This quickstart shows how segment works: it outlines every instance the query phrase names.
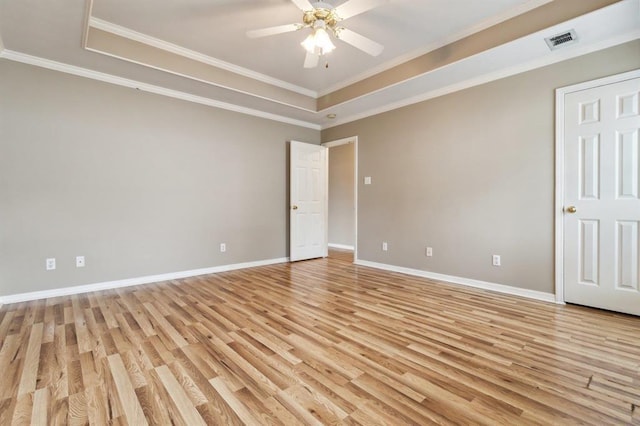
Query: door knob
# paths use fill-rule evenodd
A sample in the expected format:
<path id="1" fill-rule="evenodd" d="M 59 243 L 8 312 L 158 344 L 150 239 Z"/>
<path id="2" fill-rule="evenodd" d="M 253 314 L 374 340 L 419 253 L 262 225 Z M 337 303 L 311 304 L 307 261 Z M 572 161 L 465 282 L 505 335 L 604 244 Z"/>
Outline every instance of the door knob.
<path id="1" fill-rule="evenodd" d="M 577 210 L 575 206 L 570 206 L 565 209 L 565 211 L 568 213 L 572 213 L 570 214 L 576 213 Z"/>
<path id="2" fill-rule="evenodd" d="M 298 208 L 298 206 L 297 205 L 293 205 L 292 208 L 292 210 L 297 210 Z"/>

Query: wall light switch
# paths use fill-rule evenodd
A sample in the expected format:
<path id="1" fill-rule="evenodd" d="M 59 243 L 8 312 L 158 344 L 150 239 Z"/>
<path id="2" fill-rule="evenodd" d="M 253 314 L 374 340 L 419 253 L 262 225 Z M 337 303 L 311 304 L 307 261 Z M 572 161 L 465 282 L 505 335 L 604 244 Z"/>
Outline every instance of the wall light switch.
<path id="1" fill-rule="evenodd" d="M 364 178 L 364 184 L 366 185 L 370 185 L 372 182 L 372 178 L 369 176 L 365 177 Z"/>

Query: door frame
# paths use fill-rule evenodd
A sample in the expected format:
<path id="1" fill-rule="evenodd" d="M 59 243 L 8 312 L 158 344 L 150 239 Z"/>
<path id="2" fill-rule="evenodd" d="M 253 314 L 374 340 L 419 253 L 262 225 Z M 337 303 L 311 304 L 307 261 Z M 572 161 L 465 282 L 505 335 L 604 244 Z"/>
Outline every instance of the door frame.
<path id="1" fill-rule="evenodd" d="M 564 291 L 564 199 L 565 195 L 564 180 L 564 163 L 565 123 L 564 119 L 565 111 L 565 96 L 570 93 L 590 89 L 597 87 L 616 83 L 640 77 L 640 69 L 556 89 L 556 97 L 555 101 L 556 115 L 555 158 L 555 213 L 554 217 L 555 223 L 555 300 L 557 304 L 565 304 Z"/>
<path id="2" fill-rule="evenodd" d="M 353 214 L 354 228 L 354 254 L 353 258 L 354 264 L 358 259 L 357 252 L 358 254 L 358 136 L 353 136 L 351 137 L 343 138 L 327 142 L 320 144 L 322 145 L 330 149 L 330 148 L 351 143 L 355 144 L 354 145 L 354 210 Z M 327 174 L 327 180 L 329 177 Z"/>

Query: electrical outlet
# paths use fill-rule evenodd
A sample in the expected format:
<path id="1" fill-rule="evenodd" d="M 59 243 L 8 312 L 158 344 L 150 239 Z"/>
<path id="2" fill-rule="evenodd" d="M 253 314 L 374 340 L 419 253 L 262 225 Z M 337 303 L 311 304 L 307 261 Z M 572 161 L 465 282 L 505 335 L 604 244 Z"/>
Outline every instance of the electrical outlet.
<path id="1" fill-rule="evenodd" d="M 426 247 L 425 254 L 428 257 L 432 257 L 433 255 L 433 251 L 432 247 Z"/>
<path id="2" fill-rule="evenodd" d="M 388 250 L 388 246 L 387 242 L 383 242 L 382 245 L 382 249 L 383 251 L 387 251 Z"/>
<path id="3" fill-rule="evenodd" d="M 220 246 L 220 252 L 226 252 L 226 245 L 225 243 L 221 243 Z"/>
<path id="4" fill-rule="evenodd" d="M 499 255 L 493 255 L 492 260 L 493 267 L 494 266 L 501 266 L 501 256 Z"/>
<path id="5" fill-rule="evenodd" d="M 366 176 L 365 178 L 364 176 L 364 184 L 367 185 L 371 185 L 372 181 L 372 178 L 370 176 Z"/>
<path id="6" fill-rule="evenodd" d="M 46 270 L 55 270 L 56 268 L 56 259 L 54 258 L 47 258 L 46 261 Z"/>
<path id="7" fill-rule="evenodd" d="M 85 257 L 83 256 L 76 256 L 76 266 L 77 268 L 81 268 L 85 266 Z"/>

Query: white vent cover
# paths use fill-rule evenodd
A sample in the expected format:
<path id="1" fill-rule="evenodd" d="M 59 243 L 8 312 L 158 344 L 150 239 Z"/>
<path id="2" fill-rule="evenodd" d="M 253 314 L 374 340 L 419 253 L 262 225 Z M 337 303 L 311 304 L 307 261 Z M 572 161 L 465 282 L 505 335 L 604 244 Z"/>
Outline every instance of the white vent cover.
<path id="1" fill-rule="evenodd" d="M 551 50 L 555 50 L 569 45 L 577 42 L 577 35 L 574 29 L 549 37 L 545 38 L 546 43 Z"/>

